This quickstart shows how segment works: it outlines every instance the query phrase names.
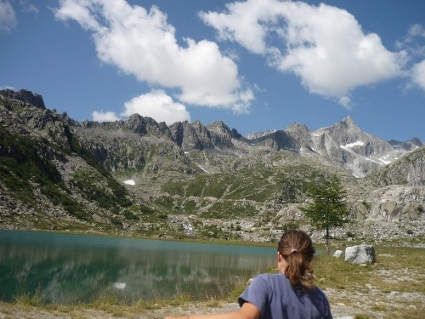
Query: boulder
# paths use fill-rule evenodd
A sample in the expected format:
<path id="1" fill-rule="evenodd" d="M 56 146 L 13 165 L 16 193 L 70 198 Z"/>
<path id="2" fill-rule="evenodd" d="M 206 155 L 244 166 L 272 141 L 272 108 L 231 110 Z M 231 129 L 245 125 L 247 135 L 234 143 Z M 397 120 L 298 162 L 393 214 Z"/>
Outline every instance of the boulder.
<path id="1" fill-rule="evenodd" d="M 369 263 L 373 263 L 376 261 L 375 257 L 375 253 L 374 246 L 370 245 L 362 244 L 360 245 L 348 247 L 345 250 L 345 261 L 352 263 L 359 264 Z"/>
<path id="2" fill-rule="evenodd" d="M 339 258 L 343 257 L 344 256 L 344 252 L 341 250 L 336 250 L 334 254 L 333 255 L 334 257 Z"/>

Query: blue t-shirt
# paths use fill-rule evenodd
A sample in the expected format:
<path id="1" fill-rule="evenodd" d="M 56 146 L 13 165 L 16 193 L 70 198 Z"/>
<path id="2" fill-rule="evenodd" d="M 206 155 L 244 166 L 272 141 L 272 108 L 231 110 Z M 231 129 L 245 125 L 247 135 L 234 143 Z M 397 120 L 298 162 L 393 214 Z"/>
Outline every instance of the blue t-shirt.
<path id="1" fill-rule="evenodd" d="M 262 319 L 332 319 L 328 300 L 323 291 L 317 287 L 311 290 L 303 291 L 300 289 L 294 289 L 291 285 L 289 279 L 282 273 L 276 274 L 262 274 L 255 277 L 252 283 L 245 290 L 238 299 L 240 307 L 246 302 L 253 304 L 260 310 Z"/>

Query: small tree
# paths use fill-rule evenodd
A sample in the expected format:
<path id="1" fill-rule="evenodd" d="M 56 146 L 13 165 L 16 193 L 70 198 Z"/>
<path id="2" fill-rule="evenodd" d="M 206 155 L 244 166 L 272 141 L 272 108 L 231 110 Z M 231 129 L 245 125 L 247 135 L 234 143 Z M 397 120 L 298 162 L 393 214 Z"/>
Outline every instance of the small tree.
<path id="1" fill-rule="evenodd" d="M 329 229 L 335 227 L 342 226 L 349 211 L 345 202 L 346 192 L 337 177 L 333 176 L 332 181 L 318 185 L 314 184 L 310 185 L 307 190 L 307 196 L 313 201 L 300 208 L 305 214 L 308 219 L 320 230 L 326 230 L 326 247 L 329 251 Z"/>

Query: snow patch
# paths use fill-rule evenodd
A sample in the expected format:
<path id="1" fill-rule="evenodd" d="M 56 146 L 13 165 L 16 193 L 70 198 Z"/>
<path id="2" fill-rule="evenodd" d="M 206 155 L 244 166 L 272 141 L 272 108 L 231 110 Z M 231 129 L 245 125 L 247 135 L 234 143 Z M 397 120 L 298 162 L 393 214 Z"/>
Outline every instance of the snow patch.
<path id="1" fill-rule="evenodd" d="M 369 161 L 382 165 L 383 163 L 381 161 L 377 161 L 370 158 L 365 157 L 366 160 Z"/>
<path id="2" fill-rule="evenodd" d="M 356 141 L 358 142 L 351 143 L 344 146 L 345 145 L 341 145 L 342 148 L 351 148 L 357 146 L 364 146 L 364 142 L 360 141 Z"/>
<path id="3" fill-rule="evenodd" d="M 125 184 L 134 186 L 135 185 L 135 181 L 133 180 L 128 180 L 124 181 L 124 185 Z"/>
<path id="4" fill-rule="evenodd" d="M 126 283 L 117 282 L 113 284 L 113 287 L 120 290 L 124 290 L 126 287 Z"/>
<path id="5" fill-rule="evenodd" d="M 383 158 L 379 158 L 379 162 L 380 161 L 385 164 L 386 164 L 386 165 L 391 163 L 391 161 L 386 160 Z M 386 157 L 388 157 L 387 155 Z"/>
<path id="6" fill-rule="evenodd" d="M 197 166 L 202 170 L 207 173 L 210 174 L 210 172 L 205 169 L 200 165 L 198 164 Z"/>

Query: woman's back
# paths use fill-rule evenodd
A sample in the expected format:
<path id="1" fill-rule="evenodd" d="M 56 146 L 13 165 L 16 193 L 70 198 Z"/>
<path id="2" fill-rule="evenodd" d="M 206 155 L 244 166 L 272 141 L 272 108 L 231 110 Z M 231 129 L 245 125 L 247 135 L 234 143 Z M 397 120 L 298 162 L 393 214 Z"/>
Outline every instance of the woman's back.
<path id="1" fill-rule="evenodd" d="M 274 319 L 316 319 L 323 318 L 325 319 L 332 318 L 328 301 L 323 291 L 316 287 L 312 289 L 308 290 L 293 288 L 290 282 L 283 273 L 276 274 L 262 274 L 256 277 L 251 284 L 238 299 L 240 305 L 246 302 L 253 304 L 261 311 L 261 318 Z"/>

